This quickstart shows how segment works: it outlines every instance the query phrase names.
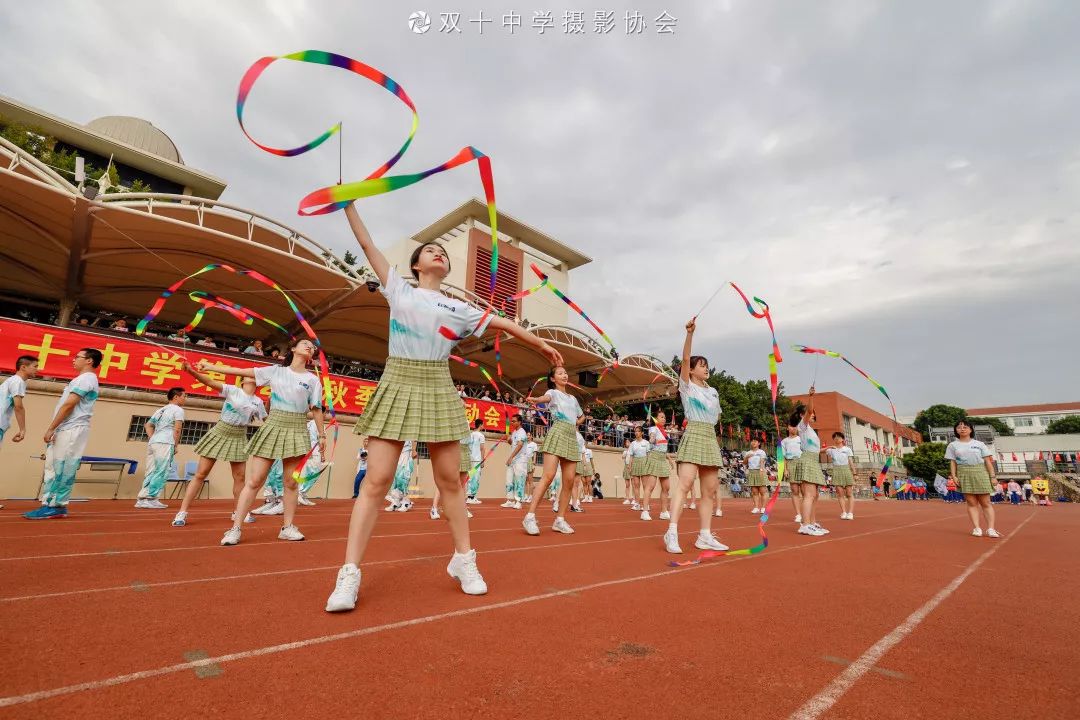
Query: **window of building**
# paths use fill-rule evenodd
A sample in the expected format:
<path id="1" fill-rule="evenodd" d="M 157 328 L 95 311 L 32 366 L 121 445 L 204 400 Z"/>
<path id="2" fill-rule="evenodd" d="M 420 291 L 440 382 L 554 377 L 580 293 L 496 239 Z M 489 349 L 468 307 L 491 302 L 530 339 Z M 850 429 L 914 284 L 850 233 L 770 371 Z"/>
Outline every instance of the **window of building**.
<path id="1" fill-rule="evenodd" d="M 1022 428 L 1023 427 L 1033 427 L 1034 423 L 1032 417 L 1017 417 L 1013 419 L 1014 427 Z"/>
<path id="2" fill-rule="evenodd" d="M 1050 425 L 1053 422 L 1062 416 L 1043 416 L 1039 418 L 1041 425 L 1046 426 Z"/>
<path id="3" fill-rule="evenodd" d="M 189 420 L 184 422 L 181 432 L 179 445 L 195 445 L 215 424 L 211 422 Z M 134 415 L 131 419 L 127 431 L 127 441 L 132 442 L 147 442 L 149 439 L 143 426 L 151 417 Z M 257 426 L 247 427 L 247 438 L 251 438 L 257 430 Z"/>

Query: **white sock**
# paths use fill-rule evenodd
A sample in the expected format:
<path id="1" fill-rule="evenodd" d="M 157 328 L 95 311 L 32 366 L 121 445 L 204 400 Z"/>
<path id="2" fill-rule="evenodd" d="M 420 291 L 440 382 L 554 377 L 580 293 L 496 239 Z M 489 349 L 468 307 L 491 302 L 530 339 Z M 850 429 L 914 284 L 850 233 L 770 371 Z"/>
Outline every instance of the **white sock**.
<path id="1" fill-rule="evenodd" d="M 354 563 L 348 563 L 343 566 L 343 570 L 344 569 L 352 571 L 357 571 L 358 573 L 358 568 L 356 564 Z"/>
<path id="2" fill-rule="evenodd" d="M 669 532 L 671 532 L 677 534 L 677 524 L 675 523 L 669 523 Z"/>

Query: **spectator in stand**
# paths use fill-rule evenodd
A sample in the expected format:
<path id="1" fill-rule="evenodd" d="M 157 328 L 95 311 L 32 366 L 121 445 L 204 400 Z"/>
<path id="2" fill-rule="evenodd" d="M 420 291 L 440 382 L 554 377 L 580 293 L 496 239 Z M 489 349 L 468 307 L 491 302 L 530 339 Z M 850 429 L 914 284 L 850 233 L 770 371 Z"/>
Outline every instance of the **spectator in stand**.
<path id="1" fill-rule="evenodd" d="M 126 319 L 120 318 L 110 325 L 110 329 L 114 331 L 121 332 L 129 332 L 130 330 L 127 325 Z"/>
<path id="2" fill-rule="evenodd" d="M 492 397 L 491 396 L 490 391 L 485 389 L 480 399 L 484 401 L 492 401 Z"/>
<path id="3" fill-rule="evenodd" d="M 213 339 L 209 336 L 205 336 L 197 341 L 196 344 L 197 346 L 216 348 L 216 344 Z"/>
<path id="4" fill-rule="evenodd" d="M 185 343 L 190 341 L 184 329 L 180 329 L 172 333 L 167 336 L 167 339 L 176 342 Z"/>
<path id="5" fill-rule="evenodd" d="M 270 358 L 275 359 L 279 359 L 282 357 L 279 349 L 273 348 L 270 353 Z"/>
<path id="6" fill-rule="evenodd" d="M 459 396 L 464 399 L 467 395 L 464 384 L 457 384 L 457 388 Z"/>
<path id="7" fill-rule="evenodd" d="M 85 317 L 80 317 L 77 321 L 77 325 L 81 327 L 89 327 L 90 324 L 88 319 Z"/>
<path id="8" fill-rule="evenodd" d="M 255 339 L 253 343 L 244 349 L 243 354 L 260 356 L 264 356 L 263 345 L 261 340 Z"/>

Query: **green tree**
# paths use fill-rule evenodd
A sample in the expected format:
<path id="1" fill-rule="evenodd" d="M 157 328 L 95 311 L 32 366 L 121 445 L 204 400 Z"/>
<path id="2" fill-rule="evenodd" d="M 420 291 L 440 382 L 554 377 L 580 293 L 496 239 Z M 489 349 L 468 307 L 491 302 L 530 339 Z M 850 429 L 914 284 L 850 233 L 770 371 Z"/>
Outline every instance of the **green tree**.
<path id="1" fill-rule="evenodd" d="M 919 412 L 913 424 L 914 428 L 921 433 L 924 439 L 929 439 L 929 428 L 934 427 L 952 427 L 961 420 L 966 418 L 966 411 L 962 408 L 941 404 L 937 404 Z"/>
<path id="2" fill-rule="evenodd" d="M 910 475 L 923 479 L 932 484 L 935 474 L 941 474 L 944 478 L 949 476 L 949 462 L 944 458 L 946 443 L 927 443 L 919 444 L 913 453 L 903 456 L 903 463 Z"/>
<path id="3" fill-rule="evenodd" d="M 1073 415 L 1061 418 L 1052 422 L 1047 428 L 1047 434 L 1080 434 L 1080 416 Z"/>
<path id="4" fill-rule="evenodd" d="M 989 425 L 993 427 L 996 433 L 1001 436 L 1013 436 L 1014 432 L 1012 428 L 1008 426 L 1005 422 L 995 417 L 973 417 L 969 418 L 973 424 Z"/>
<path id="5" fill-rule="evenodd" d="M 354 254 L 349 251 L 346 251 L 343 258 L 344 263 L 349 266 L 354 266 L 358 262 L 358 258 Z"/>

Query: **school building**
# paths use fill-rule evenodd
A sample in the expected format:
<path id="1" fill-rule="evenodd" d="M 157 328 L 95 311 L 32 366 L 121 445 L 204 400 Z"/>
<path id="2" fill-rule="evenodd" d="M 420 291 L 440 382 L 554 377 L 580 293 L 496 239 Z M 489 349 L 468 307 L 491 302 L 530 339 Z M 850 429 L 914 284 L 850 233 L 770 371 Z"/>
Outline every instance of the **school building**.
<path id="1" fill-rule="evenodd" d="M 895 441 L 899 439 L 901 456 L 912 452 L 923 439 L 918 432 L 908 427 L 894 423 L 893 419 L 838 392 L 826 391 L 815 393 L 813 404 L 817 419 L 815 427 L 823 446 L 831 445 L 834 432 L 843 433 L 857 460 L 871 465 L 884 463 L 887 453 L 893 450 Z M 809 404 L 810 395 L 795 395 L 790 397 L 793 403 Z"/>

